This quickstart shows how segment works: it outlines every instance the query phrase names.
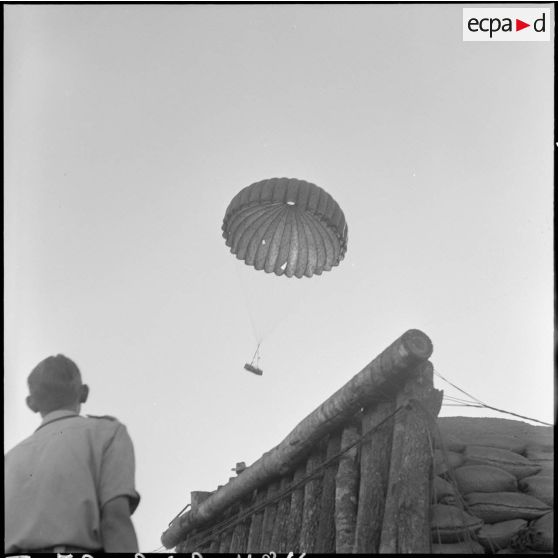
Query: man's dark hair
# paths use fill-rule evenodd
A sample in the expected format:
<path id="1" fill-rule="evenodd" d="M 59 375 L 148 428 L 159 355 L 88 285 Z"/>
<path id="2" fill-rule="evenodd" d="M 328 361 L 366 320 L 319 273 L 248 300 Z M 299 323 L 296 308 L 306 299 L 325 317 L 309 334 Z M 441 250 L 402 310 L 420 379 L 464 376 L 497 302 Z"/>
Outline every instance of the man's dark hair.
<path id="1" fill-rule="evenodd" d="M 39 363 L 32 371 L 28 378 L 28 383 L 30 394 L 33 398 L 37 407 L 41 412 L 46 413 L 72 405 L 79 401 L 81 382 L 81 375 L 77 366 L 73 361 L 62 354 L 48 357 Z"/>

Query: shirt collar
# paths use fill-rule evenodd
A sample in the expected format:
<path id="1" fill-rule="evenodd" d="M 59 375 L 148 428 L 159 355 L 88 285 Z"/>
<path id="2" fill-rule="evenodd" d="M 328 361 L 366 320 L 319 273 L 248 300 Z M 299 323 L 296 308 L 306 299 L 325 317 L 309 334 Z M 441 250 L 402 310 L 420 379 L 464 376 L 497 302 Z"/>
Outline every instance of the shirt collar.
<path id="1" fill-rule="evenodd" d="M 44 416 L 40 426 L 41 427 L 49 423 L 64 417 L 75 416 L 80 416 L 77 412 L 71 410 L 65 409 L 59 409 L 61 410 L 56 410 L 49 413 Z"/>

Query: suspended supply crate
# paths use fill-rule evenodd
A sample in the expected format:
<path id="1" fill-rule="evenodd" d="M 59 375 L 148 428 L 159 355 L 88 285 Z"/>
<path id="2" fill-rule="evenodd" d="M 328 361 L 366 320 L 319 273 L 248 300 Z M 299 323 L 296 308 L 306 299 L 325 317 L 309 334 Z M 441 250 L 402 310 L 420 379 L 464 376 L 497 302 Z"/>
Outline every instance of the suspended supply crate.
<path id="1" fill-rule="evenodd" d="M 252 373 L 260 376 L 263 375 L 263 371 L 259 367 L 260 355 L 259 350 L 260 344 L 258 344 L 251 363 L 247 363 L 244 365 L 244 369 Z"/>

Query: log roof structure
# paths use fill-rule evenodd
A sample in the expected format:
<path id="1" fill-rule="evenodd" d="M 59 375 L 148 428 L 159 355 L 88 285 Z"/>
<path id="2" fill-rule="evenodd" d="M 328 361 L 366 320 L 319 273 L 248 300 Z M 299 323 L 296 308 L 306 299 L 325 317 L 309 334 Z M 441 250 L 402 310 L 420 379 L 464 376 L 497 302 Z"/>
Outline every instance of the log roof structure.
<path id="1" fill-rule="evenodd" d="M 513 420 L 463 417 L 438 418 L 443 393 L 433 388 L 432 341 L 420 330 L 409 330 L 296 426 L 283 440 L 251 465 L 237 464 L 235 477 L 213 492 L 192 491 L 189 510 L 175 518 L 161 536 L 162 544 L 179 552 L 374 553 L 479 553 L 552 552 L 553 477 L 553 429 Z"/>

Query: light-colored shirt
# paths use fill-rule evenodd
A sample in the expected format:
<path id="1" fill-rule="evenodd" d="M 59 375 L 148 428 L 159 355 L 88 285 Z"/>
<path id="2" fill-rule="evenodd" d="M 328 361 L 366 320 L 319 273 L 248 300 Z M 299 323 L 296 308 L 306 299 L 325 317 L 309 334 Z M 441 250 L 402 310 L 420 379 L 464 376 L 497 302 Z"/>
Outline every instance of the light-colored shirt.
<path id="1" fill-rule="evenodd" d="M 124 496 L 129 497 L 132 512 L 137 507 L 139 497 L 134 484 L 135 466 L 133 445 L 125 426 L 111 417 L 84 417 L 66 409 L 46 414 L 40 427 L 29 437 L 8 452 L 5 458 L 5 552 L 29 551 L 61 545 L 93 550 L 101 549 L 100 512 L 104 504 L 117 497 Z"/>

